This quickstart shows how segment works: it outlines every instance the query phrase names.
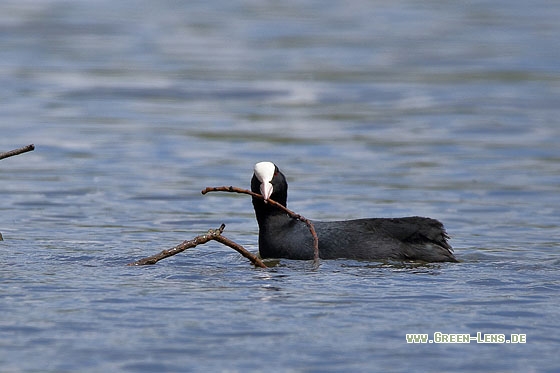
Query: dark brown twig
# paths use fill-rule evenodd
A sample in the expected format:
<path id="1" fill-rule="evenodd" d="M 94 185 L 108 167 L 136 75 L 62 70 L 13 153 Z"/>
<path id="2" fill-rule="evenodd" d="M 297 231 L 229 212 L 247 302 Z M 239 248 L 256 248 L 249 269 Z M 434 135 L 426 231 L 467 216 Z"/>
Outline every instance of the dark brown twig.
<path id="1" fill-rule="evenodd" d="M 284 206 L 274 200 L 268 199 L 266 202 L 278 208 L 286 213 L 291 217 L 295 219 L 299 220 L 305 223 L 309 229 L 311 234 L 313 238 L 314 254 L 314 262 L 317 267 L 319 257 L 318 236 L 317 236 L 313 223 L 304 217 L 290 210 Z M 263 196 L 257 193 L 252 192 L 252 191 L 236 187 L 230 186 L 222 186 L 220 187 L 208 187 L 203 190 L 202 191 L 203 196 L 209 192 L 231 192 L 236 193 L 247 194 L 260 199 L 264 200 Z"/>
<path id="2" fill-rule="evenodd" d="M 24 153 L 26 152 L 33 151 L 35 148 L 34 144 L 31 144 L 24 147 L 16 149 L 6 152 L 0 153 L 0 160 L 6 158 Z"/>
<path id="3" fill-rule="evenodd" d="M 256 256 L 249 252 L 240 245 L 221 235 L 225 227 L 224 223 L 217 229 L 211 229 L 204 235 L 200 235 L 190 240 L 185 241 L 178 245 L 170 249 L 161 251 L 160 253 L 139 260 L 128 264 L 128 266 L 135 266 L 156 264 L 159 261 L 163 259 L 177 254 L 187 249 L 192 248 L 198 245 L 206 243 L 211 240 L 215 240 L 238 251 L 241 255 L 248 259 L 256 266 L 263 268 L 267 268 L 265 264 Z"/>
<path id="4" fill-rule="evenodd" d="M 254 266 L 262 268 L 268 268 L 262 261 L 261 259 L 248 251 L 240 245 L 222 235 L 218 235 L 213 239 L 235 250 L 239 253 L 244 257 L 248 259 L 252 262 Z"/>

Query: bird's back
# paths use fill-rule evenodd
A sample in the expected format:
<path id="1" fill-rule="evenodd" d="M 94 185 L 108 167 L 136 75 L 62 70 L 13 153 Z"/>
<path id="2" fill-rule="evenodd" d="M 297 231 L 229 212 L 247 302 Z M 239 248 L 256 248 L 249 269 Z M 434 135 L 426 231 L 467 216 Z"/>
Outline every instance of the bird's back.
<path id="1" fill-rule="evenodd" d="M 428 262 L 457 261 L 453 255 L 451 247 L 447 241 L 447 235 L 441 223 L 434 219 L 418 217 L 394 218 L 376 218 L 341 221 L 313 221 L 319 240 L 319 254 L 322 259 L 334 259 L 339 258 L 381 260 L 385 259 L 402 260 L 419 260 Z M 302 222 L 295 220 L 283 215 L 270 219 L 266 225 L 259 230 L 259 247 L 262 258 L 313 259 L 312 237 L 306 225 Z"/>
<path id="2" fill-rule="evenodd" d="M 324 222 L 313 222 L 319 238 L 319 245 L 321 257 L 328 258 L 379 259 L 412 260 L 420 260 L 430 262 L 457 261 L 452 253 L 452 249 L 447 241 L 448 237 L 441 222 L 431 218 L 415 217 L 407 217 L 403 218 L 378 218 Z"/>

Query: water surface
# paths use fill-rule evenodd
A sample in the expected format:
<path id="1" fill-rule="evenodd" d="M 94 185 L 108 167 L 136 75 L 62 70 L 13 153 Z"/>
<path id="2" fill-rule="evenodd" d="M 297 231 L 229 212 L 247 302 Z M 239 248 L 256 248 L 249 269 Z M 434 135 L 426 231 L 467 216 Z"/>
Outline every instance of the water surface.
<path id="1" fill-rule="evenodd" d="M 35 142 L 36 151 L 0 161 L 0 251 L 0 366 L 6 372 L 135 371 L 434 371 L 555 371 L 558 365 L 560 201 L 560 78 L 558 42 L 560 7 L 552 1 L 470 2 L 466 4 L 433 2 L 333 2 L 293 1 L 271 4 L 249 1 L 193 2 L 5 1 L 0 6 L 0 150 L 4 151 Z M 289 207 L 311 219 L 344 219 L 366 217 L 430 216 L 444 221 L 461 263 L 421 265 L 340 260 L 324 261 L 316 271 L 310 263 L 284 260 L 269 270 L 255 269 L 236 253 L 213 242 L 145 268 L 126 267 L 127 263 L 169 247 L 225 223 L 225 234 L 256 253 L 257 227 L 248 197 L 199 193 L 204 187 L 218 185 L 248 186 L 255 161 L 274 160 L 289 178 Z M 406 344 L 406 333 L 527 334 L 526 344 Z"/>

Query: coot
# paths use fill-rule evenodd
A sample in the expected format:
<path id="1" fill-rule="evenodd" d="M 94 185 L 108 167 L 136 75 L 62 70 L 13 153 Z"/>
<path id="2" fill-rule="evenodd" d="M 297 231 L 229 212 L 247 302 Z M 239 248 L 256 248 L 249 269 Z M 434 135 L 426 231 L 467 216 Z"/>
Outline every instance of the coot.
<path id="1" fill-rule="evenodd" d="M 457 262 L 451 247 L 447 241 L 448 237 L 442 223 L 434 219 L 414 216 L 399 218 L 375 218 L 340 221 L 312 221 L 319 239 L 319 256 L 323 259 L 334 259 L 339 258 L 381 260 L 414 260 L 428 262 Z M 289 216 L 277 208 L 254 196 L 252 200 L 259 227 L 259 251 L 262 258 L 281 258 L 306 260 L 313 259 L 313 239 L 306 224 Z M 285 177 L 273 162 L 260 162 L 255 165 L 251 185 L 251 190 L 262 195 L 265 199 L 271 199 L 287 207 L 287 195 L 288 185 Z"/>

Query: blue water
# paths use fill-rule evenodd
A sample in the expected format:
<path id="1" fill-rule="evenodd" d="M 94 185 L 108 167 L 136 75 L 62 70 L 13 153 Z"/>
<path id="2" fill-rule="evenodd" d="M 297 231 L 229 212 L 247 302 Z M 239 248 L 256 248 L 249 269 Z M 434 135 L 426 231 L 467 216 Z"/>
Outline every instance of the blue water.
<path id="1" fill-rule="evenodd" d="M 436 2 L 386 1 L 325 2 L 297 1 L 274 3 L 251 1 L 186 2 L 29 0 L 0 2 L 0 152 L 35 143 L 36 151 L 0 161 L 0 335 L 0 371 L 9 372 L 288 371 L 292 372 L 393 371 L 554 372 L 559 367 L 560 215 L 560 52 L 558 45 L 560 4 L 553 1 Z M 212 242 L 146 267 L 129 267 L 125 264 L 170 247 L 226 223 L 225 235 L 257 253 L 257 227 L 248 196 L 199 193 L 205 186 L 230 185 L 248 187 L 254 162 L 274 160 L 289 178 L 289 207 L 309 218 L 320 220 L 421 215 L 444 221 L 460 263 L 420 265 L 341 260 L 323 261 L 315 271 L 311 263 L 283 260 L 268 270 L 256 269 L 234 251 Z M 525 344 L 406 344 L 406 333 L 439 333 L 526 334 Z"/>

